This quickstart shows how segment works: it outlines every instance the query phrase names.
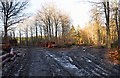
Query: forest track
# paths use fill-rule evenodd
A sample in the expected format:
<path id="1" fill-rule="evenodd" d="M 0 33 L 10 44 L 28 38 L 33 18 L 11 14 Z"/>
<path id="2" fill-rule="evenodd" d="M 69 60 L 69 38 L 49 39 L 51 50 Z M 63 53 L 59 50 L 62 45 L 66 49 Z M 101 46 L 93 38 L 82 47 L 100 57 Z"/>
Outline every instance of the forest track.
<path id="1" fill-rule="evenodd" d="M 95 51 L 96 52 L 102 51 L 98 49 L 92 51 L 92 48 L 90 51 L 90 48 L 86 48 L 86 49 L 87 50 L 83 51 L 82 47 L 74 48 L 56 49 L 40 48 L 35 48 L 30 47 L 32 48 L 28 48 L 28 50 L 25 50 L 30 52 L 25 52 L 26 56 L 27 55 L 24 59 L 28 61 L 22 61 L 22 56 L 21 58 L 21 62 L 17 62 L 21 64 L 18 64 L 19 67 L 14 67 L 14 69 L 11 69 L 16 71 L 12 72 L 8 72 L 6 73 L 11 75 L 9 76 L 15 76 L 15 72 L 21 71 L 19 72 L 18 76 L 30 76 L 28 77 L 35 76 L 51 76 L 52 78 L 61 76 L 64 77 L 72 78 L 75 77 L 85 77 L 89 78 L 98 77 L 104 78 L 109 77 L 119 78 L 120 77 L 119 65 L 116 65 L 116 68 L 115 65 L 108 61 L 107 62 L 105 58 L 100 58 L 97 56 L 100 56 L 93 52 Z M 101 53 L 103 54 L 97 53 L 99 54 L 103 57 L 104 57 L 103 52 Z M 22 69 L 20 70 L 20 66 L 22 66 Z M 27 54 L 28 53 L 30 54 Z"/>

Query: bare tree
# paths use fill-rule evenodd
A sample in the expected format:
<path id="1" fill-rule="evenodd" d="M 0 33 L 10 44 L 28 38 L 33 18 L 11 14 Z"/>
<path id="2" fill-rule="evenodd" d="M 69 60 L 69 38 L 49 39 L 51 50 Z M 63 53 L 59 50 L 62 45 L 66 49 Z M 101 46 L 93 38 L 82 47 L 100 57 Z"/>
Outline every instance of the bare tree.
<path id="1" fill-rule="evenodd" d="M 19 32 L 20 44 L 21 46 L 22 40 L 22 35 L 21 30 L 20 28 Z"/>
<path id="2" fill-rule="evenodd" d="M 106 44 L 109 49 L 111 47 L 110 38 L 110 27 L 109 22 L 110 24 L 110 17 L 109 19 L 110 15 L 110 8 L 109 4 L 110 4 L 109 0 L 104 0 L 102 3 L 104 8 L 104 12 L 106 21 L 105 26 L 106 24 L 106 32 L 107 30 L 106 35 Z"/>
<path id="3" fill-rule="evenodd" d="M 55 37 L 57 40 L 58 34 L 58 30 L 60 22 L 60 17 L 58 12 L 54 12 L 56 13 L 53 15 L 54 25 L 55 23 Z"/>
<path id="4" fill-rule="evenodd" d="M 68 32 L 70 28 L 70 20 L 69 16 L 65 14 L 61 14 L 60 17 L 61 26 L 62 34 L 63 43 L 66 43 L 64 42 L 68 40 L 66 40 L 67 38 L 66 39 Z"/>
<path id="5" fill-rule="evenodd" d="M 119 10 L 120 6 L 120 0 L 118 3 L 117 0 L 116 0 L 112 3 L 114 3 L 114 7 L 112 4 L 113 15 L 114 17 L 113 22 L 115 20 L 116 29 L 117 33 L 118 46 L 118 51 L 120 48 L 120 14 Z M 115 36 L 115 33 L 114 34 Z"/>
<path id="6" fill-rule="evenodd" d="M 81 42 L 81 29 L 79 24 L 77 27 L 76 35 L 77 37 L 77 44 L 80 44 Z"/>
<path id="7" fill-rule="evenodd" d="M 30 26 L 30 30 L 31 40 L 32 45 L 33 43 L 33 31 L 34 27 Z"/>
<path id="8" fill-rule="evenodd" d="M 94 28 L 96 33 L 97 33 L 97 45 L 100 46 L 101 44 L 101 34 L 100 30 L 102 22 L 101 24 L 101 15 L 102 17 L 100 10 L 100 8 L 96 3 L 92 10 L 92 20 L 94 24 Z"/>
<path id="9" fill-rule="evenodd" d="M 43 38 L 43 25 L 39 22 L 38 21 L 39 30 L 41 41 Z"/>
<path id="10" fill-rule="evenodd" d="M 48 6 L 43 6 L 43 7 L 38 13 L 39 19 L 38 20 L 40 23 L 42 27 L 44 33 L 44 37 L 45 36 L 47 40 L 52 41 L 58 42 L 58 37 L 60 36 L 59 33 L 61 33 L 64 39 L 64 42 L 65 40 L 66 42 L 65 37 L 67 37 L 67 33 L 70 25 L 69 26 L 70 20 L 69 16 L 58 9 L 57 10 L 56 6 L 52 5 L 46 5 Z"/>
<path id="11" fill-rule="evenodd" d="M 9 27 L 17 23 L 18 23 L 24 19 L 23 17 L 24 15 L 22 12 L 25 8 L 28 2 L 26 1 L 28 0 L 24 1 L 12 0 L 0 0 L 0 10 L 1 20 L 3 21 L 4 27 L 4 31 L 5 33 L 4 38 L 7 39 L 7 32 Z"/>
<path id="12" fill-rule="evenodd" d="M 35 26 L 36 38 L 36 42 L 38 39 L 38 20 L 35 20 Z"/>
<path id="13" fill-rule="evenodd" d="M 38 14 L 40 18 L 39 20 L 43 25 L 44 29 L 43 27 L 44 31 L 44 36 L 45 34 L 46 38 L 50 40 L 51 29 L 50 25 L 51 26 L 50 22 L 51 24 L 51 17 L 49 12 L 50 12 L 48 7 L 44 7 L 44 5 L 41 11 L 40 10 Z"/>
<path id="14" fill-rule="evenodd" d="M 25 37 L 26 41 L 26 46 L 28 46 L 28 25 L 25 29 L 25 33 L 26 39 Z"/>

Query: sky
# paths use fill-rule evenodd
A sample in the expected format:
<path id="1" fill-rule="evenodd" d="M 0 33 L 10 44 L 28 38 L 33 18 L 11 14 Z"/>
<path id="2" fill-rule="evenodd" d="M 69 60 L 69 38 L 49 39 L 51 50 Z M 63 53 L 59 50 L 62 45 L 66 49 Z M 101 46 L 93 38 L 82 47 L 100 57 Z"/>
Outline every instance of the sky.
<path id="1" fill-rule="evenodd" d="M 29 7 L 27 10 L 28 13 L 30 13 L 34 14 L 39 10 L 41 9 L 41 6 L 47 3 L 51 3 L 55 5 L 56 5 L 57 9 L 58 7 L 59 9 L 65 11 L 68 15 L 69 13 L 69 15 L 71 19 L 71 22 L 76 28 L 79 24 L 82 29 L 89 20 L 90 19 L 89 15 L 90 17 L 90 10 L 91 8 L 90 3 L 84 2 L 82 1 L 84 0 L 30 0 Z"/>

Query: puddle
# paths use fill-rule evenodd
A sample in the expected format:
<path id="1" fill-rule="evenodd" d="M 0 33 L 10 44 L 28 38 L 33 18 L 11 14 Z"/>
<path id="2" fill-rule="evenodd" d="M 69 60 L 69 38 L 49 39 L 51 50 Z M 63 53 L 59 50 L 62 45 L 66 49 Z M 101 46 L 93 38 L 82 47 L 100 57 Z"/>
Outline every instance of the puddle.
<path id="1" fill-rule="evenodd" d="M 66 68 L 71 69 L 77 69 L 78 71 L 78 68 L 74 65 L 70 63 L 65 63 L 61 62 L 61 65 Z"/>
<path id="2" fill-rule="evenodd" d="M 73 73 L 77 76 L 82 76 L 89 75 L 89 73 L 85 70 L 81 68 L 80 70 L 77 66 L 76 68 L 76 65 L 70 63 L 69 60 L 72 61 L 73 61 L 72 58 L 69 57 L 64 55 L 63 55 L 62 59 L 61 57 L 58 57 L 53 54 L 47 53 L 47 54 L 55 60 L 63 67 L 68 71 L 71 73 Z"/>
<path id="3" fill-rule="evenodd" d="M 87 60 L 87 62 L 93 62 L 91 60 Z"/>

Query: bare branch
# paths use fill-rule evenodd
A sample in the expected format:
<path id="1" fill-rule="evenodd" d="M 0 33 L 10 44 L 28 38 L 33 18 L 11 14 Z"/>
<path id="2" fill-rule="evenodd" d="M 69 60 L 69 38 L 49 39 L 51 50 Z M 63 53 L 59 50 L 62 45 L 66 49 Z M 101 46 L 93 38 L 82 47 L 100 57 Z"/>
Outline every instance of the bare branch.
<path id="1" fill-rule="evenodd" d="M 20 22 L 25 19 L 23 17 L 24 14 L 22 13 L 24 9 L 25 9 L 28 3 L 28 1 L 26 1 L 28 0 L 24 1 L 10 0 L 12 1 L 8 0 L 4 0 L 6 1 L 1 0 L 0 3 L 0 11 L 1 19 L 3 22 L 4 26 L 5 36 L 7 36 L 7 30 L 9 26 L 10 28 L 10 26 Z"/>

